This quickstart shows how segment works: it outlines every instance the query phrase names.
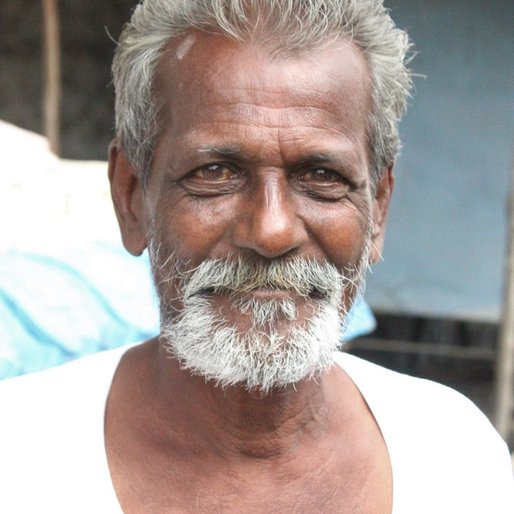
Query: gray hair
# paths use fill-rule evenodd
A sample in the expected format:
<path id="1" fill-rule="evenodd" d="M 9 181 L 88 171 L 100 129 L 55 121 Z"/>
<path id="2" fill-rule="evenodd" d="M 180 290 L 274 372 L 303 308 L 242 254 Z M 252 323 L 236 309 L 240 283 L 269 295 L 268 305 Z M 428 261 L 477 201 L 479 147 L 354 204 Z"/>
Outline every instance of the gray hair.
<path id="1" fill-rule="evenodd" d="M 410 45 L 407 33 L 395 26 L 382 0 L 145 0 L 135 8 L 131 19 L 122 32 L 113 62 L 113 75 L 116 94 L 116 137 L 126 157 L 135 167 L 144 185 L 150 172 L 154 147 L 159 134 L 158 112 L 154 91 L 155 74 L 160 60 L 170 39 L 181 35 L 191 29 L 219 33 L 240 42 L 258 39 L 274 46 L 276 52 L 287 53 L 303 51 L 327 44 L 339 38 L 346 38 L 361 50 L 368 64 L 372 81 L 372 107 L 369 114 L 368 129 L 370 168 L 372 184 L 376 183 L 386 169 L 394 163 L 400 148 L 398 124 L 404 112 L 412 84 L 407 55 Z"/>

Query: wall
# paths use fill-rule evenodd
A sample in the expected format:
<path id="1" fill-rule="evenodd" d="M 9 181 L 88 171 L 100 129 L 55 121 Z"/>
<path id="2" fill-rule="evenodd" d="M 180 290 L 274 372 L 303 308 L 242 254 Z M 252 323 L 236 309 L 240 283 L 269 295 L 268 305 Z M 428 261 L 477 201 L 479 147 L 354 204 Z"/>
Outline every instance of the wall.
<path id="1" fill-rule="evenodd" d="M 416 72 L 426 76 L 415 80 L 416 90 L 408 114 L 401 127 L 404 150 L 396 168 L 397 184 L 394 196 L 383 263 L 378 266 L 370 279 L 368 296 L 375 308 L 440 317 L 476 318 L 482 320 L 498 320 L 501 307 L 504 254 L 505 250 L 507 198 L 510 186 L 514 129 L 514 30 L 514 13 L 511 1 L 463 0 L 390 0 L 389 4 L 399 25 L 408 29 L 415 43 L 417 55 L 412 65 Z"/>
<path id="2" fill-rule="evenodd" d="M 105 159 L 107 146 L 112 135 L 113 117 L 113 89 L 110 83 L 110 63 L 115 46 L 111 38 L 117 38 L 124 22 L 129 16 L 136 0 L 59 0 L 62 36 L 63 91 L 61 120 L 62 124 L 62 152 L 64 157 L 76 159 Z M 40 0 L 1 0 L 0 5 L 0 118 L 35 132 L 42 132 L 41 102 L 42 86 L 41 41 L 42 14 Z"/>

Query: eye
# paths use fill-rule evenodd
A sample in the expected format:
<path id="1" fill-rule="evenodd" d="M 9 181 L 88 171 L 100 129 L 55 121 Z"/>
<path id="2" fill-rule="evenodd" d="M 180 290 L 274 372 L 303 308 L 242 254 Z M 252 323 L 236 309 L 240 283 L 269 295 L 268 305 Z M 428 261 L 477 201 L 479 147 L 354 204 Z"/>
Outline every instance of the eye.
<path id="1" fill-rule="evenodd" d="M 219 182 L 228 181 L 239 177 L 239 173 L 236 171 L 231 169 L 227 166 L 223 164 L 208 164 L 210 165 L 203 166 L 191 172 L 190 177 L 194 179 L 202 181 L 215 182 Z"/>
<path id="2" fill-rule="evenodd" d="M 245 176 L 242 170 L 241 170 L 234 165 L 222 163 L 210 163 L 202 165 L 191 171 L 180 180 L 180 184 L 189 194 L 197 196 L 216 196 L 233 193 L 239 190 L 245 182 Z"/>
<path id="3" fill-rule="evenodd" d="M 334 171 L 324 168 L 315 168 L 304 172 L 299 175 L 299 180 L 303 182 L 312 182 L 320 184 L 325 183 L 339 183 L 345 181 L 343 177 L 338 173 Z"/>
<path id="4" fill-rule="evenodd" d="M 308 168 L 300 169 L 294 177 L 294 182 L 298 190 L 315 199 L 327 201 L 338 201 L 346 197 L 352 188 L 352 184 L 342 173 L 323 167 L 312 166 Z"/>

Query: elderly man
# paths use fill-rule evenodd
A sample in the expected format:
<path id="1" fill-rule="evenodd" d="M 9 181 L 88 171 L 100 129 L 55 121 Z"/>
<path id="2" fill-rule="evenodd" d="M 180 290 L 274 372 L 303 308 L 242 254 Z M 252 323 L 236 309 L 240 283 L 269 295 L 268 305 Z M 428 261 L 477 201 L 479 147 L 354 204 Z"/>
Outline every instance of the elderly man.
<path id="1" fill-rule="evenodd" d="M 411 83 L 404 59 L 409 46 L 406 34 L 396 28 L 379 0 L 146 0 L 137 7 L 121 38 L 113 66 L 117 100 L 117 137 L 111 146 L 109 174 L 113 198 L 125 247 L 136 256 L 149 248 L 161 310 L 161 334 L 157 340 L 91 357 L 57 369 L 4 383 L 0 390 L 2 421 L 0 444 L 0 512 L 103 513 L 352 513 L 402 514 L 513 513 L 513 482 L 506 447 L 480 412 L 460 395 L 439 385 L 402 376 L 336 351 L 348 310 L 362 286 L 365 269 L 380 257 L 393 181 L 392 169 L 399 145 L 397 128 Z"/>

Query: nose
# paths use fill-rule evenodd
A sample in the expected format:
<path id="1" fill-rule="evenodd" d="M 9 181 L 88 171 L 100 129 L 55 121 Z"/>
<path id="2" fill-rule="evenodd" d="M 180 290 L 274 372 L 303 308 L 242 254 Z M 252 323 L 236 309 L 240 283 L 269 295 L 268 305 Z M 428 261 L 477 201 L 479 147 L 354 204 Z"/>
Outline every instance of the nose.
<path id="1" fill-rule="evenodd" d="M 289 197 L 286 177 L 273 176 L 262 179 L 256 186 L 249 199 L 245 198 L 241 206 L 241 215 L 237 219 L 234 229 L 234 244 L 241 249 L 250 250 L 268 259 L 280 257 L 298 252 L 307 239 L 307 232 L 302 219 L 298 215 L 294 200 Z"/>

